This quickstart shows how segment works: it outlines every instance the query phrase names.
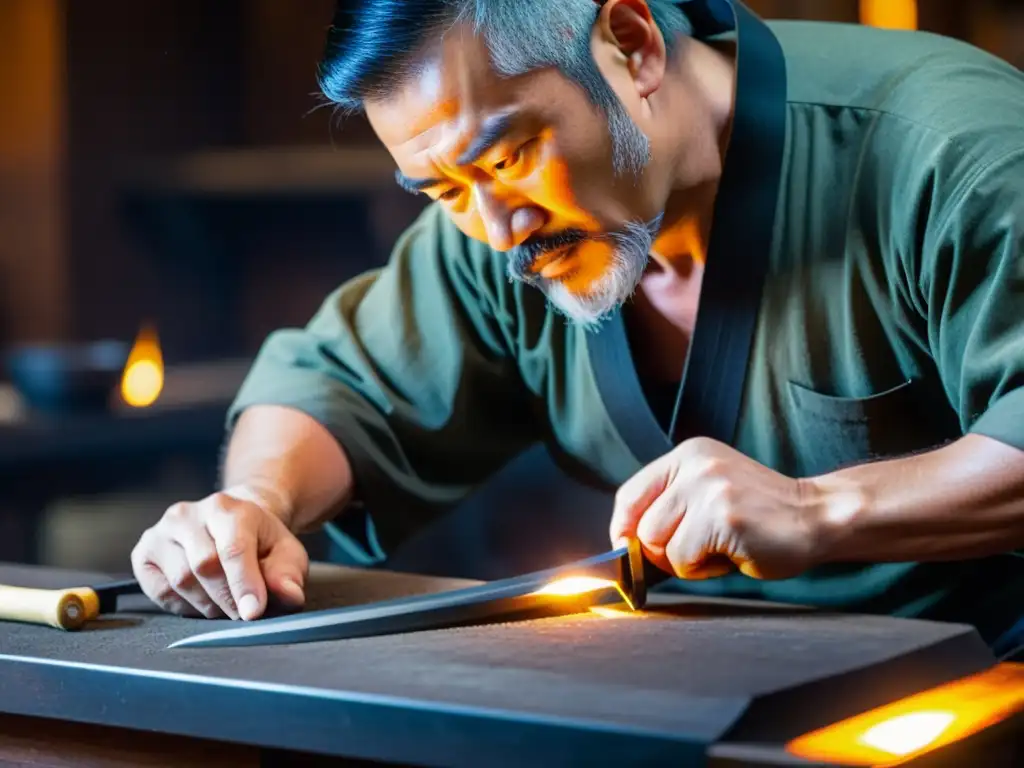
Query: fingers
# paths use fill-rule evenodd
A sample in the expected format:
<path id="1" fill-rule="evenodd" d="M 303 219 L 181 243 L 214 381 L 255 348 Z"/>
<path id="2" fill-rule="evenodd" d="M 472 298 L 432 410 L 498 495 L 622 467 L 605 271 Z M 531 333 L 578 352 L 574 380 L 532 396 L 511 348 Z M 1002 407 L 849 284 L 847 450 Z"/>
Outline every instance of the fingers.
<path id="1" fill-rule="evenodd" d="M 635 534 L 641 545 L 646 558 L 655 566 L 669 573 L 673 572 L 672 564 L 667 556 L 666 548 L 685 513 L 685 507 L 682 500 L 669 488 L 654 500 L 642 515 L 636 527 Z"/>
<path id="2" fill-rule="evenodd" d="M 163 610 L 183 616 L 197 616 L 201 615 L 191 604 L 177 593 L 159 566 L 145 559 L 147 550 L 146 539 L 150 532 L 147 531 L 133 550 L 131 558 L 133 571 L 145 595 Z"/>
<path id="3" fill-rule="evenodd" d="M 664 551 L 681 522 L 686 512 L 686 499 L 680 495 L 677 488 L 671 486 L 655 499 L 641 516 L 636 526 L 636 536 L 646 549 Z"/>
<path id="4" fill-rule="evenodd" d="M 238 609 L 227 580 L 217 546 L 206 527 L 190 524 L 190 521 L 179 515 L 169 517 L 167 528 L 171 542 L 175 543 L 183 553 L 197 586 L 204 596 L 216 606 L 221 614 L 233 619 L 238 618 Z"/>
<path id="5" fill-rule="evenodd" d="M 303 588 L 308 567 L 308 556 L 302 545 L 279 518 L 250 501 L 216 493 L 199 502 L 177 504 L 168 509 L 160 521 L 143 535 L 132 553 L 133 569 L 144 593 L 159 606 L 173 613 L 192 612 L 210 618 L 221 617 L 255 619 L 266 610 L 269 586 L 286 604 L 300 606 L 305 602 Z"/>
<path id="6" fill-rule="evenodd" d="M 305 602 L 305 585 L 309 565 L 307 552 L 297 538 L 289 535 L 277 539 L 275 544 L 261 562 L 261 568 L 268 590 L 287 606 L 293 608 L 300 608 Z"/>
<path id="7" fill-rule="evenodd" d="M 224 506 L 212 511 L 206 519 L 206 529 L 213 544 L 223 576 L 222 586 L 237 608 L 235 617 L 251 621 L 264 613 L 267 598 L 266 586 L 259 562 L 259 517 L 266 514 L 253 508 L 250 503 L 231 500 L 226 502 Z"/>
<path id="8" fill-rule="evenodd" d="M 637 527 L 647 510 L 654 502 L 672 483 L 675 473 L 675 465 L 670 454 L 644 467 L 621 486 L 615 496 L 614 506 L 609 526 L 609 534 L 614 547 L 624 546 L 627 539 L 637 536 Z"/>
<path id="9" fill-rule="evenodd" d="M 669 564 L 668 570 L 672 572 L 679 578 L 689 580 L 700 580 L 716 578 L 730 574 L 736 570 L 736 565 L 728 554 L 721 549 L 722 542 L 715 541 L 714 529 L 708 526 L 708 521 L 696 514 L 691 517 L 684 517 L 673 533 L 665 548 L 665 557 Z"/>
<path id="10" fill-rule="evenodd" d="M 145 594 L 166 611 L 187 616 L 203 616 L 207 618 L 220 618 L 224 615 L 198 582 L 182 546 L 167 540 L 158 546 L 153 546 L 140 552 L 140 568 L 134 569 Z M 152 529 L 146 533 L 152 542 L 158 536 Z"/>

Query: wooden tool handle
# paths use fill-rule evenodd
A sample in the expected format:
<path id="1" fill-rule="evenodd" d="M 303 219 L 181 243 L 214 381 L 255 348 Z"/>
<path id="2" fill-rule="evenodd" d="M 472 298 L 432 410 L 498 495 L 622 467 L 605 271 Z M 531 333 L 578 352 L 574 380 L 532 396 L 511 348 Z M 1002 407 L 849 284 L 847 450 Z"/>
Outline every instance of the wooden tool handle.
<path id="1" fill-rule="evenodd" d="M 77 630 L 87 621 L 94 619 L 99 614 L 99 600 L 95 591 L 88 588 L 78 588 L 59 590 L 39 589 L 5 586 L 0 586 L 0 620 L 14 621 L 46 625 L 65 630 Z"/>

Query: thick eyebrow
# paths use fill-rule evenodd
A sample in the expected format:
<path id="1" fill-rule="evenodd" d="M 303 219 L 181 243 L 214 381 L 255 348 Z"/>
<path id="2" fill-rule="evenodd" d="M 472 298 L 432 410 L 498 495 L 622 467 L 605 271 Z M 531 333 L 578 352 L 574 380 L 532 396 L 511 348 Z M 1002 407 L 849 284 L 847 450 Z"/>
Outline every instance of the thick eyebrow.
<path id="1" fill-rule="evenodd" d="M 487 118 L 483 121 L 479 130 L 456 161 L 460 165 L 469 165 L 476 162 L 479 158 L 497 144 L 510 132 L 517 114 L 513 112 L 505 112 Z"/>
<path id="2" fill-rule="evenodd" d="M 505 112 L 485 119 L 479 130 L 456 160 L 458 165 L 469 165 L 475 162 L 504 138 L 511 130 L 517 116 L 515 112 Z M 399 171 L 395 171 L 395 182 L 403 189 L 414 194 L 418 193 L 430 188 L 444 184 L 444 180 L 435 178 L 412 178 Z"/>
<path id="3" fill-rule="evenodd" d="M 396 183 L 403 189 L 413 194 L 416 194 L 432 187 L 442 185 L 443 180 L 435 178 L 416 178 L 410 177 L 396 169 L 395 174 Z"/>

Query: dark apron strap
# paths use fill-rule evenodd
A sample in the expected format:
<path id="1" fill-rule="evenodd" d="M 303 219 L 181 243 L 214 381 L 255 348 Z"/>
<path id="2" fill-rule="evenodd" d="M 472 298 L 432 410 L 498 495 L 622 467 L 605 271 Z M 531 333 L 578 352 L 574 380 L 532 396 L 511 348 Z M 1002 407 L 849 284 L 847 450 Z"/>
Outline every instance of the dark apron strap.
<path id="1" fill-rule="evenodd" d="M 767 26 L 738 0 L 689 0 L 684 7 L 694 23 L 696 37 L 711 37 L 734 27 L 739 41 L 734 124 L 716 202 L 709 249 L 702 284 L 697 319 L 673 419 L 672 443 L 694 436 L 707 436 L 732 445 L 742 404 L 750 352 L 760 310 L 763 286 L 771 257 L 786 130 L 786 69 L 781 47 Z"/>

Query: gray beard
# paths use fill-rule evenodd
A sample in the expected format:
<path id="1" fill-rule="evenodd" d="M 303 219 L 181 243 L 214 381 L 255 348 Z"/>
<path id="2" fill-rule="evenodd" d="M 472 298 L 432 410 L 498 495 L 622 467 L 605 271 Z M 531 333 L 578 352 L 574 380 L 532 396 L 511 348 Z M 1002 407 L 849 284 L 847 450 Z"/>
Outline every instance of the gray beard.
<path id="1" fill-rule="evenodd" d="M 509 275 L 514 280 L 521 280 L 540 289 L 554 308 L 572 321 L 589 330 L 596 329 L 632 296 L 638 286 L 647 266 L 654 241 L 662 225 L 663 213 L 648 222 L 639 221 L 629 222 L 620 230 L 603 234 L 594 239 L 611 244 L 613 252 L 612 264 L 608 272 L 583 295 L 573 294 L 558 280 L 548 281 L 537 275 L 527 275 L 527 271 L 510 263 Z M 619 100 L 612 98 L 606 109 L 610 136 L 613 146 L 615 175 L 638 183 L 650 158 L 649 140 L 632 121 Z"/>
<path id="2" fill-rule="evenodd" d="M 543 292 L 552 306 L 571 321 L 589 330 L 595 330 L 632 296 L 640 282 L 648 263 L 652 247 L 661 225 L 662 215 L 648 222 L 630 222 L 620 230 L 602 235 L 596 240 L 606 242 L 612 247 L 613 256 L 611 265 L 606 274 L 583 295 L 571 292 L 558 280 L 547 280 L 533 275 L 526 281 Z M 522 280 L 522 278 L 511 275 L 512 279 Z"/>

